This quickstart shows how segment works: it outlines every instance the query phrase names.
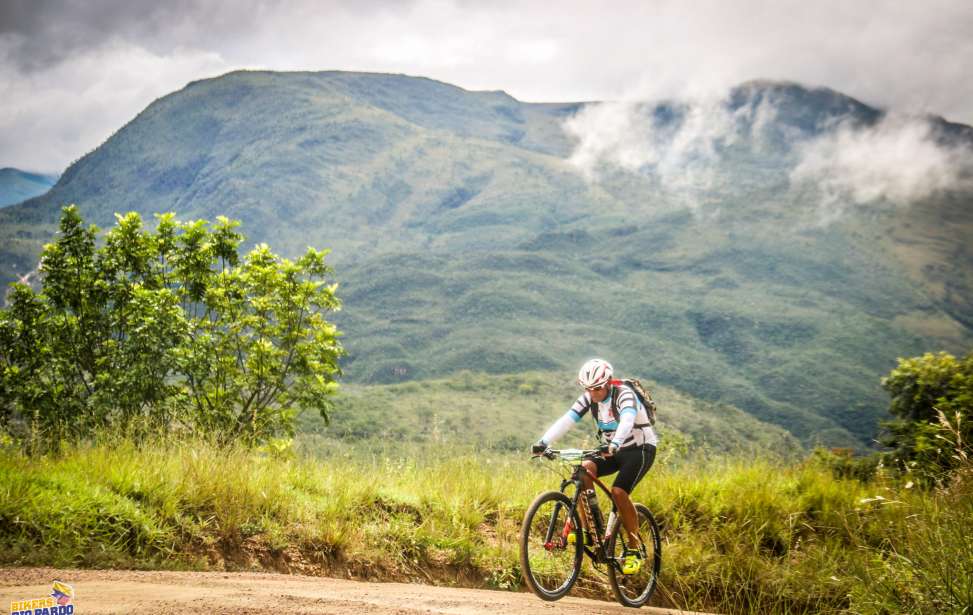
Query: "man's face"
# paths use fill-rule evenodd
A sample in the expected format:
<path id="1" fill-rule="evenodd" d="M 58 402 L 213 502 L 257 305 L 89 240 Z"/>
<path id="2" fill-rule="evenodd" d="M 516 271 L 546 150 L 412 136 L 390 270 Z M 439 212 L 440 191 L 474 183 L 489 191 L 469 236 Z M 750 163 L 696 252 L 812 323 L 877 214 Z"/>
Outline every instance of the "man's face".
<path id="1" fill-rule="evenodd" d="M 608 393 L 608 389 L 609 385 L 607 383 L 598 387 L 594 387 L 586 389 L 589 393 L 591 399 L 595 402 L 599 402 L 603 401 L 606 397 Z"/>

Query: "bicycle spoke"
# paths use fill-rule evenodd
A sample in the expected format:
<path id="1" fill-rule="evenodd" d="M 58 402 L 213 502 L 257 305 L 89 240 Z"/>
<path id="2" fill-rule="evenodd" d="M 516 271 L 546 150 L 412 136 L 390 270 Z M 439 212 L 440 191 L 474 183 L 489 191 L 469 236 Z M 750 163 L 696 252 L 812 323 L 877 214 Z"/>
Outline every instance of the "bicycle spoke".
<path id="1" fill-rule="evenodd" d="M 522 563 L 525 579 L 538 595 L 546 599 L 557 599 L 568 591 L 576 578 L 580 563 L 580 544 L 569 541 L 569 535 L 577 532 L 568 516 L 570 502 L 564 495 L 554 492 L 539 497 L 529 510 L 522 536 Z"/>
<path id="2" fill-rule="evenodd" d="M 645 506 L 637 505 L 639 532 L 642 541 L 642 558 L 641 568 L 633 574 L 623 574 L 621 568 L 626 549 L 636 548 L 619 522 L 611 543 L 613 559 L 609 572 L 610 580 L 620 602 L 629 606 L 639 606 L 647 602 L 655 588 L 661 564 L 661 543 L 657 527 Z"/>

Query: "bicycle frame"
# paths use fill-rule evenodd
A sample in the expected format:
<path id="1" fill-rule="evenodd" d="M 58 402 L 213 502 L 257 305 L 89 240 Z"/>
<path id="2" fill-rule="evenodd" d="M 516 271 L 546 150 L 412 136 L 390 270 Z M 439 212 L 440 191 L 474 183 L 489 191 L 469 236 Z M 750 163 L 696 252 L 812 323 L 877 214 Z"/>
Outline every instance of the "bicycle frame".
<path id="1" fill-rule="evenodd" d="M 581 463 L 574 467 L 571 478 L 562 480 L 559 490 L 567 495 L 566 490 L 570 485 L 575 485 L 575 493 L 571 498 L 572 504 L 567 517 L 568 521 L 562 530 L 562 539 L 566 540 L 571 530 L 571 512 L 575 510 L 582 510 L 580 517 L 584 526 L 583 530 L 587 531 L 594 537 L 596 550 L 591 550 L 583 540 L 582 546 L 586 554 L 596 563 L 608 563 L 611 559 L 605 549 L 615 529 L 614 526 L 617 515 L 617 506 L 608 487 L 586 468 Z M 608 497 L 612 504 L 611 511 L 606 522 L 592 514 L 585 499 L 581 498 L 584 488 L 582 472 L 591 478 L 593 484 L 602 490 Z M 549 529 L 549 533 L 553 534 L 553 524 Z M 554 536 L 550 535 L 546 538 L 550 541 Z M 606 527 L 599 527 L 603 521 Z"/>

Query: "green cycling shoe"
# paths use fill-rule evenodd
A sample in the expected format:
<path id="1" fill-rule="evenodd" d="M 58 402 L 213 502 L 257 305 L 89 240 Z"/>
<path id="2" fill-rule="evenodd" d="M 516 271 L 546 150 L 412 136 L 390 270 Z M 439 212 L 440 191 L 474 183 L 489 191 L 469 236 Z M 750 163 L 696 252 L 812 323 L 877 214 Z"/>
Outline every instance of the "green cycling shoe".
<path id="1" fill-rule="evenodd" d="M 638 573 L 642 567 L 644 557 L 641 551 L 637 549 L 624 549 L 623 558 L 621 570 L 624 575 L 630 575 Z"/>

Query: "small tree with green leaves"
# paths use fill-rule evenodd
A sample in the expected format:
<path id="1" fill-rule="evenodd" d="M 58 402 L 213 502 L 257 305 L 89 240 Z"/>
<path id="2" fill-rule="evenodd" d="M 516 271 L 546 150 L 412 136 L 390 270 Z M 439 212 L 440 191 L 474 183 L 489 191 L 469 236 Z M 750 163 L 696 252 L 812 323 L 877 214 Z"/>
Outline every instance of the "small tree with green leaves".
<path id="1" fill-rule="evenodd" d="M 40 268 L 43 289 L 38 294 L 25 285 L 15 285 L 9 296 L 9 307 L 0 314 L 0 361 L 3 367 L 3 402 L 8 422 L 13 421 L 31 450 L 57 449 L 62 441 L 111 427 L 139 436 L 168 422 L 166 414 L 179 387 L 169 379 L 175 358 L 173 350 L 185 341 L 186 323 L 171 290 L 161 286 L 149 264 L 153 237 L 142 229 L 137 215 L 119 217 L 118 225 L 106 234 L 103 247 L 96 248 L 97 227 L 86 227 L 75 207 L 64 208 L 57 241 L 44 247 Z"/>
<path id="2" fill-rule="evenodd" d="M 154 232 L 145 229 L 137 213 L 120 216 L 97 247 L 97 227 L 85 227 L 75 207 L 65 207 L 57 240 L 43 249 L 40 293 L 19 283 L 8 294 L 8 307 L 0 312 L 0 423 L 34 451 L 58 447 L 61 441 L 111 429 L 139 437 L 179 428 L 229 441 L 239 438 L 251 445 L 291 429 L 296 412 L 307 407 L 318 409 L 327 421 L 328 397 L 334 391 L 341 349 L 336 328 L 325 320 L 324 314 L 339 307 L 334 285 L 323 282 L 331 272 L 324 261 L 325 253 L 312 249 L 296 261 L 280 258 L 261 244 L 240 260 L 238 250 L 243 238 L 234 222 L 221 217 L 214 226 L 204 221 L 178 223 L 171 214 L 162 215 Z"/>
<path id="3" fill-rule="evenodd" d="M 36 436 L 43 430 L 55 437 L 66 425 L 66 414 L 58 411 L 61 407 L 59 398 L 63 388 L 56 383 L 51 368 L 51 348 L 42 338 L 47 326 L 43 302 L 24 284 L 13 285 L 8 294 L 10 307 L 0 312 L 0 423 L 9 430 L 13 427 L 19 432 L 29 449 L 34 450 L 37 446 Z"/>
<path id="4" fill-rule="evenodd" d="M 340 352 L 337 329 L 325 320 L 324 313 L 339 308 L 334 285 L 326 285 L 322 279 L 331 272 L 324 262 L 325 252 L 310 249 L 296 262 L 275 256 L 265 244 L 256 245 L 241 261 L 235 256 L 242 237 L 234 232 L 237 223 L 220 218 L 212 231 L 203 223 L 186 224 L 172 260 L 176 277 L 183 281 L 178 291 L 190 321 L 189 342 L 180 349 L 180 370 L 187 381 L 198 429 L 226 440 L 241 438 L 251 444 L 281 432 L 290 433 L 297 413 L 304 408 L 316 408 L 324 419 L 328 418 L 329 399 L 336 388 Z"/>
<path id="5" fill-rule="evenodd" d="M 891 396 L 890 412 L 898 418 L 884 424 L 888 434 L 882 443 L 894 447 L 892 456 L 902 469 L 910 471 L 923 482 L 937 482 L 959 465 L 968 461 L 973 441 L 973 352 L 960 360 L 947 352 L 935 354 L 928 353 L 920 357 L 899 360 L 898 366 L 881 382 Z"/>

